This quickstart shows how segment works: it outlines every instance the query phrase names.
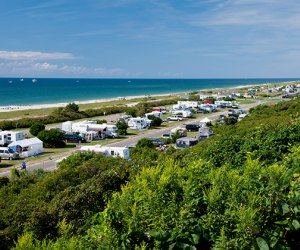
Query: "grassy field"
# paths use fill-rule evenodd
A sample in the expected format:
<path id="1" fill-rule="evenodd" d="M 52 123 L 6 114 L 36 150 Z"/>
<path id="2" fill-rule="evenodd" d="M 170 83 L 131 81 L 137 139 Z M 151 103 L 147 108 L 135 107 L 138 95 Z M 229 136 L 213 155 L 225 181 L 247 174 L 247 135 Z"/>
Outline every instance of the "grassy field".
<path id="1" fill-rule="evenodd" d="M 93 103 L 83 104 L 78 104 L 80 110 L 83 111 L 89 109 L 98 109 L 110 106 L 118 106 L 141 102 L 145 101 L 149 102 L 163 99 L 166 100 L 174 98 L 177 95 L 168 95 L 164 96 L 156 96 L 136 98 L 127 100 L 115 100 L 104 102 Z M 56 108 L 41 108 L 43 109 L 39 109 L 17 110 L 13 110 L 9 112 L 0 112 L 0 120 L 11 119 L 27 118 L 32 117 L 40 117 L 48 115 L 52 113 Z"/>

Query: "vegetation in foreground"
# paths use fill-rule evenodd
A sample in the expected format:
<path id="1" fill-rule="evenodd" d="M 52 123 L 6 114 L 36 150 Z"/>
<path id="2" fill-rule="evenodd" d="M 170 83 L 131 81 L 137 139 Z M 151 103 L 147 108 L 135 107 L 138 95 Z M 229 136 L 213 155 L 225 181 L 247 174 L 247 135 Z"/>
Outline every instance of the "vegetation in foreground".
<path id="1" fill-rule="evenodd" d="M 177 249 L 299 249 L 300 215 L 300 121 L 298 115 L 300 100 L 295 100 L 270 107 L 262 106 L 251 110 L 251 116 L 234 125 L 225 125 L 214 128 L 216 135 L 189 150 L 176 150 L 171 148 L 162 154 L 147 143 L 142 143 L 132 154 L 132 161 L 104 157 L 100 155 L 90 154 L 77 154 L 61 162 L 59 170 L 52 172 L 39 171 L 30 173 L 14 171 L 10 180 L 6 178 L 0 179 L 0 249 Z"/>

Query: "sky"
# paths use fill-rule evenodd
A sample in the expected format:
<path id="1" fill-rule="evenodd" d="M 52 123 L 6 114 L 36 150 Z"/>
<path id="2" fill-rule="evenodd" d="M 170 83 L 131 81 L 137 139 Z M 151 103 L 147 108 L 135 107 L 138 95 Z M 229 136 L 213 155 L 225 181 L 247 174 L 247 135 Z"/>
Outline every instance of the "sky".
<path id="1" fill-rule="evenodd" d="M 287 77 L 296 78 L 300 76 L 300 0 L 294 0 L 98 0 L 0 0 L 0 77 L 21 77 L 122 78 L 270 78 Z"/>

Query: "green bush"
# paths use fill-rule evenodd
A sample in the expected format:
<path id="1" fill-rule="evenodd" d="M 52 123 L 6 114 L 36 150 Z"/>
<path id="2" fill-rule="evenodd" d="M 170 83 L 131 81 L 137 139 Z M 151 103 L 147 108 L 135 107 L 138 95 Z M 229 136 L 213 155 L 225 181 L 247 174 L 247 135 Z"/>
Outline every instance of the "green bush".
<path id="1" fill-rule="evenodd" d="M 66 144 L 64 140 L 64 133 L 57 129 L 51 129 L 49 130 L 44 130 L 40 132 L 39 133 L 37 137 L 44 143 L 44 147 L 49 148 L 61 148 L 66 146 Z"/>
<path id="2" fill-rule="evenodd" d="M 44 129 L 45 131 L 45 125 L 41 123 L 35 122 L 37 123 L 35 123 L 31 126 L 29 132 L 30 130 L 30 132 L 33 136 L 37 136 L 39 132 L 43 131 Z"/>
<path id="3" fill-rule="evenodd" d="M 118 128 L 118 133 L 121 135 L 126 135 L 127 133 L 128 126 L 125 121 L 118 121 L 116 125 Z"/>

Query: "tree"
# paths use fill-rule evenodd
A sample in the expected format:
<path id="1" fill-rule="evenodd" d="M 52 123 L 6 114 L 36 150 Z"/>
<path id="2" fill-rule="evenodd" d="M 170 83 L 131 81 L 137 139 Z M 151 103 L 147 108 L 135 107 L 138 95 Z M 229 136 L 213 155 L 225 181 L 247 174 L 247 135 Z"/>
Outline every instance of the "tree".
<path id="1" fill-rule="evenodd" d="M 37 122 L 36 122 L 30 127 L 30 131 L 29 129 L 30 133 L 34 136 L 37 136 L 39 133 L 40 132 L 44 130 L 45 130 L 45 125 L 41 123 Z"/>
<path id="2" fill-rule="evenodd" d="M 64 133 L 57 129 L 51 129 L 49 130 L 44 130 L 40 132 L 39 133 L 37 137 L 41 140 L 43 141 L 45 147 L 52 148 L 61 148 L 66 146 L 66 144 L 64 140 Z"/>
<path id="3" fill-rule="evenodd" d="M 127 108 L 125 113 L 127 114 L 125 115 L 131 115 L 129 116 L 136 117 L 137 115 L 137 109 L 133 107 L 129 107 Z"/>
<path id="4" fill-rule="evenodd" d="M 75 112 L 75 113 L 79 112 L 79 106 L 77 104 L 73 103 L 69 103 L 64 109 L 65 112 Z"/>
<path id="5" fill-rule="evenodd" d="M 118 127 L 118 131 L 120 135 L 125 135 L 127 134 L 127 130 L 128 126 L 124 121 L 118 121 L 116 125 Z"/>
<path id="6" fill-rule="evenodd" d="M 155 147 L 151 140 L 147 138 L 143 138 L 139 140 L 136 145 L 136 149 L 149 148 L 153 148 Z"/>
<path id="7" fill-rule="evenodd" d="M 151 120 L 151 126 L 156 127 L 160 126 L 162 122 L 162 119 L 158 117 L 153 115 L 149 115 L 148 118 L 149 119 Z"/>

